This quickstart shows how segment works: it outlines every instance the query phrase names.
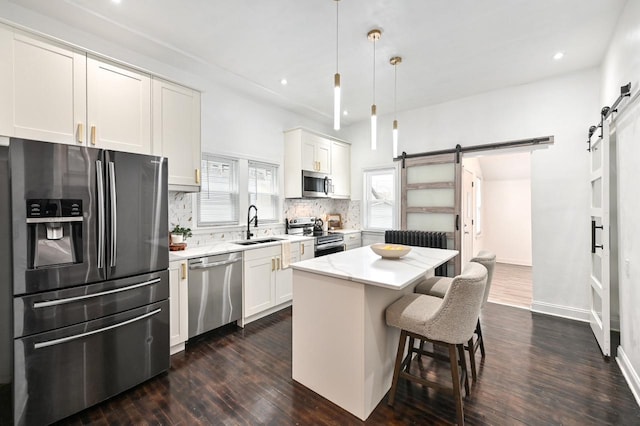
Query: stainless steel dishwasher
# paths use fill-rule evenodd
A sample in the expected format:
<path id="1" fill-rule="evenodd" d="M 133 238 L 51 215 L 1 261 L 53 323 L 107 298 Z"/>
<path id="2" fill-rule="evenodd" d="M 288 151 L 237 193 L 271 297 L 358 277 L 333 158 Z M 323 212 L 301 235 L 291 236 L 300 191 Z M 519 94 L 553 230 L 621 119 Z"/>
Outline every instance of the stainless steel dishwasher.
<path id="1" fill-rule="evenodd" d="M 225 254 L 198 258 L 189 260 L 188 297 L 188 334 L 190 338 L 213 329 L 240 319 L 242 315 L 242 251 Z"/>

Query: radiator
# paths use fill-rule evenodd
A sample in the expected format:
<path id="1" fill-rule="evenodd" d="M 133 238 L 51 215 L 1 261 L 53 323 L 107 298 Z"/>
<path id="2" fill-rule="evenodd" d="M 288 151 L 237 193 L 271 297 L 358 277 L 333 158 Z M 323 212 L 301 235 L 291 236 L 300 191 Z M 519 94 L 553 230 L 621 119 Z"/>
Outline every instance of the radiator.
<path id="1" fill-rule="evenodd" d="M 411 231 L 413 230 L 387 230 L 385 233 L 385 243 L 400 244 L 412 246 L 439 248 L 447 249 L 447 237 L 445 232 Z M 435 275 L 440 276 L 447 276 L 447 264 L 445 263 L 435 269 Z"/>

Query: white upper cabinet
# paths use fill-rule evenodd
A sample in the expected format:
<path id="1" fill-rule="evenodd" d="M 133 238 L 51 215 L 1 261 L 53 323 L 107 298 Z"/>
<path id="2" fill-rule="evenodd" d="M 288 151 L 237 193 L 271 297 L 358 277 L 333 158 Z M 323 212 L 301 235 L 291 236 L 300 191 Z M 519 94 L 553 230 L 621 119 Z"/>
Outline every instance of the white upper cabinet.
<path id="1" fill-rule="evenodd" d="M 167 157 L 169 169 L 168 181 L 170 189 L 185 191 L 199 191 L 200 185 L 201 144 L 200 122 L 201 101 L 200 93 L 194 90 L 155 78 L 153 82 L 152 106 L 153 120 L 153 154 Z"/>
<path id="2" fill-rule="evenodd" d="M 285 198 L 302 198 L 302 171 L 304 170 L 331 175 L 334 193 L 330 197 L 339 198 L 350 198 L 350 144 L 319 135 L 301 128 L 297 128 L 284 132 L 285 147 L 284 170 L 285 180 L 284 184 Z"/>
<path id="3" fill-rule="evenodd" d="M 351 188 L 350 175 L 351 168 L 350 163 L 350 146 L 349 144 L 337 141 L 331 141 L 331 159 L 332 181 L 334 191 L 332 195 L 333 198 L 350 198 L 350 186 Z"/>
<path id="4" fill-rule="evenodd" d="M 302 170 L 314 171 L 320 173 L 331 174 L 331 168 L 330 162 L 331 152 L 331 143 L 329 140 L 317 135 L 297 129 L 295 132 L 300 132 L 300 143 L 302 148 L 301 165 Z"/>
<path id="5" fill-rule="evenodd" d="M 89 140 L 89 146 L 143 154 L 151 154 L 151 79 L 149 75 L 90 57 L 87 57 L 87 116 Z"/>
<path id="6" fill-rule="evenodd" d="M 5 27 L 0 26 L 0 55 L 4 58 L 0 67 L 0 86 L 2 94 L 0 102 L 0 131 L 3 135 L 68 144 L 85 144 L 86 100 L 86 58 L 84 53 Z"/>

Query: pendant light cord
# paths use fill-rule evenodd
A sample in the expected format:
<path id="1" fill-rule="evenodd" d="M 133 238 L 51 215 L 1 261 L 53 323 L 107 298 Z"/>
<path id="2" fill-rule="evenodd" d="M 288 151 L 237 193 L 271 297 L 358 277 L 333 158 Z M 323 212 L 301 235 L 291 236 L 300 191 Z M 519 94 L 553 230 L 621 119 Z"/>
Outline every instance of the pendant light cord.
<path id="1" fill-rule="evenodd" d="M 339 1 L 340 0 L 336 1 L 336 73 L 338 73 L 339 67 L 339 56 L 338 52 L 339 46 L 339 15 L 338 11 L 339 5 Z"/>
<path id="2" fill-rule="evenodd" d="M 375 88 L 376 84 L 375 71 L 376 48 L 376 40 L 374 37 L 373 42 L 373 102 L 371 103 L 375 104 Z"/>
<path id="3" fill-rule="evenodd" d="M 397 64 L 398 63 L 394 64 L 394 119 L 397 119 Z"/>

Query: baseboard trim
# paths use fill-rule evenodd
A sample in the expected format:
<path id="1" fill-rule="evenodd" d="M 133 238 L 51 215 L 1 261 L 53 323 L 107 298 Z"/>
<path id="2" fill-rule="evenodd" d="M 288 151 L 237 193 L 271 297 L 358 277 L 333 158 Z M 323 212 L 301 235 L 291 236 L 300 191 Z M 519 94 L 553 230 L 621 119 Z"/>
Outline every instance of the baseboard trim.
<path id="1" fill-rule="evenodd" d="M 542 302 L 537 301 L 533 301 L 531 307 L 531 311 L 534 312 L 569 319 L 584 322 L 589 322 L 589 310 Z"/>
<path id="2" fill-rule="evenodd" d="M 531 268 L 532 264 L 531 260 L 521 260 L 517 259 L 501 258 L 497 258 L 496 261 L 498 263 L 502 263 L 515 265 L 520 266 L 527 266 Z"/>
<path id="3" fill-rule="evenodd" d="M 640 378 L 639 376 L 631 364 L 622 347 L 623 346 L 618 346 L 617 351 L 616 361 L 621 370 L 624 377 L 637 403 L 640 407 Z"/>

